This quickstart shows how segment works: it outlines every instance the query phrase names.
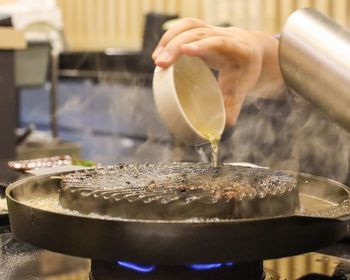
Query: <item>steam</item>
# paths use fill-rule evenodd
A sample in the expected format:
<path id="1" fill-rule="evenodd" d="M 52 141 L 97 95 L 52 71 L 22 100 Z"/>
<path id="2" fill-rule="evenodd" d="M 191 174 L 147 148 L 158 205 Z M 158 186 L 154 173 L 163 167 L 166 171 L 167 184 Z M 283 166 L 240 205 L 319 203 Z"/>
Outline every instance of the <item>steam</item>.
<path id="1" fill-rule="evenodd" d="M 112 82 L 108 80 L 97 84 L 87 81 L 83 83 L 62 83 L 59 88 L 62 101 L 58 113 L 59 125 L 76 134 L 77 140 L 81 141 L 83 149 L 83 157 L 105 164 L 111 164 L 119 162 L 152 162 L 181 160 L 182 157 L 174 157 L 175 141 L 161 122 L 156 111 L 151 88 L 136 80 L 130 79 L 126 82 Z"/>
<path id="2" fill-rule="evenodd" d="M 281 102 L 251 99 L 246 102 L 231 138 L 222 144 L 220 148 L 220 160 L 224 162 L 247 162 L 279 169 L 298 171 L 322 176 L 343 182 L 347 180 L 349 165 L 349 135 L 304 101 L 295 95 L 286 100 Z M 209 147 L 204 146 L 198 149 L 203 152 L 198 153 L 195 148 L 184 145 L 173 138 L 160 120 L 154 104 L 151 87 L 140 84 L 135 81 L 131 83 L 101 83 L 97 85 L 90 83 L 84 84 L 84 94 L 75 94 L 70 86 L 63 90 L 71 95 L 59 112 L 61 116 L 69 114 L 69 124 L 81 128 L 83 146 L 89 147 L 84 153 L 86 157 L 107 164 L 119 162 L 160 162 L 183 161 L 208 161 Z M 96 131 L 101 133 L 96 142 Z"/>
<path id="3" fill-rule="evenodd" d="M 245 105 L 232 137 L 224 144 L 224 148 L 221 154 L 224 161 L 247 161 L 260 165 L 280 169 L 299 171 L 329 178 L 342 182 L 346 182 L 349 168 L 349 135 L 306 102 L 296 96 L 292 96 L 284 102 L 266 101 L 261 106 L 261 101 L 255 100 L 248 100 Z"/>
<path id="4" fill-rule="evenodd" d="M 97 85 L 90 81 L 61 83 L 59 87 L 59 105 L 58 114 L 59 126 L 63 129 L 59 136 L 64 139 L 69 133 L 69 138 L 81 142 L 83 149 L 83 158 L 90 159 L 103 164 L 111 164 L 123 162 L 141 162 L 206 161 L 210 159 L 210 150 L 208 145 L 197 148 L 184 145 L 172 137 L 160 119 L 154 104 L 151 86 L 129 76 L 124 76 L 128 79 L 125 82 L 110 80 L 105 77 Z M 298 171 L 318 175 L 347 183 L 350 153 L 349 136 L 344 130 L 340 128 L 307 103 L 295 95 L 281 102 L 271 101 L 263 101 L 251 98 L 247 100 L 243 108 L 231 138 L 220 144 L 219 161 L 224 162 L 249 162 L 278 169 Z M 39 104 L 28 113 L 29 117 L 44 119 L 40 112 L 44 108 Z"/>

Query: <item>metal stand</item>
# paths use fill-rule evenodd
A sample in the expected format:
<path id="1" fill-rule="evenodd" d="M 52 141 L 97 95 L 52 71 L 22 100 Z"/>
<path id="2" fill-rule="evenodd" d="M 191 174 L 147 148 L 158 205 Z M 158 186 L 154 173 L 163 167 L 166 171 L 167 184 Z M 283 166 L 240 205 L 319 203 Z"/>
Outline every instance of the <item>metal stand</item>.
<path id="1" fill-rule="evenodd" d="M 57 90 L 58 78 L 59 56 L 59 52 L 54 49 L 52 49 L 50 55 L 51 60 L 50 67 L 51 65 L 50 78 L 51 85 L 50 90 L 50 126 L 53 138 L 57 138 L 58 136 L 57 115 Z"/>
<path id="2" fill-rule="evenodd" d="M 1 135 L 0 138 L 0 159 L 13 159 L 15 156 L 15 133 L 14 133 L 16 125 L 16 112 L 15 105 L 16 101 L 15 94 L 16 96 L 14 73 L 14 51 L 9 50 L 9 51 L 2 50 L 0 53 L 1 66 L 0 67 L 0 128 Z"/>

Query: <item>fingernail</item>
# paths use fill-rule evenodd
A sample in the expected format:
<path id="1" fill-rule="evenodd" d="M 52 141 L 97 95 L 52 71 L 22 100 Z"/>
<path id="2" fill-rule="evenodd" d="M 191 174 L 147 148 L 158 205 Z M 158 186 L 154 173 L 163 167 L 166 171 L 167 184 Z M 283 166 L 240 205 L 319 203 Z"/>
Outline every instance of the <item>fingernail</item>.
<path id="1" fill-rule="evenodd" d="M 154 51 L 152 54 L 152 58 L 155 59 L 156 59 L 159 54 L 164 47 L 160 46 L 158 46 Z"/>
<path id="2" fill-rule="evenodd" d="M 159 53 L 157 57 L 156 56 L 156 61 L 159 62 L 166 62 L 168 61 L 170 57 L 170 53 L 167 50 L 163 49 L 159 52 Z"/>

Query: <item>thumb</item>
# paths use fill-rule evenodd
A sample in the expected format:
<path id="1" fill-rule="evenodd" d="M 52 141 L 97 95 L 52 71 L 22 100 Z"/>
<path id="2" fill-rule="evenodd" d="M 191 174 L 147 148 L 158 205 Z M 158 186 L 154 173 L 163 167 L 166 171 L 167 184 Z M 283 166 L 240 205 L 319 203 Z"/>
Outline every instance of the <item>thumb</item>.
<path id="1" fill-rule="evenodd" d="M 240 113 L 244 100 L 244 98 L 237 99 L 235 96 L 231 95 L 223 95 L 224 99 L 225 108 L 226 114 L 226 126 L 231 126 L 235 124 L 236 123 Z"/>
<path id="2" fill-rule="evenodd" d="M 243 104 L 245 99 L 245 94 L 239 88 L 239 80 L 236 75 L 229 75 L 225 74 L 225 71 L 221 71 L 219 75 L 219 86 L 223 96 L 226 114 L 226 126 L 230 126 L 235 124 L 238 118 Z"/>

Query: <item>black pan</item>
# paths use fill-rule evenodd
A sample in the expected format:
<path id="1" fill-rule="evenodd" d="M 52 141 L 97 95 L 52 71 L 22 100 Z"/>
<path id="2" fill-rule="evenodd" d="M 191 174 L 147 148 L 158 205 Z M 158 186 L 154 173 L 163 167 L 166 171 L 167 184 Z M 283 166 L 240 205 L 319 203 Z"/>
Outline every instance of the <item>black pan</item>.
<path id="1" fill-rule="evenodd" d="M 147 264 L 179 264 L 224 262 L 228 261 L 247 262 L 292 255 L 315 250 L 337 242 L 348 234 L 350 206 L 348 201 L 350 194 L 347 187 L 331 180 L 304 174 L 298 174 L 302 212 L 293 215 L 264 218 L 227 220 L 155 221 L 122 219 L 93 216 L 83 216 L 69 212 L 54 212 L 45 207 L 28 204 L 28 200 L 43 201 L 50 198 L 52 204 L 58 204 L 58 191 L 60 180 L 51 176 L 32 176 L 16 182 L 9 186 L 6 191 L 12 233 L 19 238 L 36 246 L 61 253 L 93 259 L 130 261 Z"/>

